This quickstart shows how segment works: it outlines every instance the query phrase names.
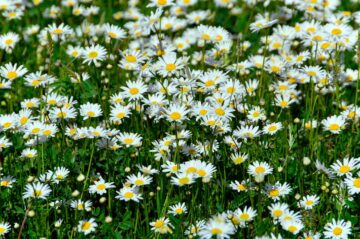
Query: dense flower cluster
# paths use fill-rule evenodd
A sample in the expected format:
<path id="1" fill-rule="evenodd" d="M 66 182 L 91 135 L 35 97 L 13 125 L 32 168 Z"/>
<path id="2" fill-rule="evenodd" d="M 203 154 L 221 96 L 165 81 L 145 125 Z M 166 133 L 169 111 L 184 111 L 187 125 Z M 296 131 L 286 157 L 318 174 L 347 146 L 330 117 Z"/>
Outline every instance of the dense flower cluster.
<path id="1" fill-rule="evenodd" d="M 77 0 L 48 1 L 44 0 L 0 0 L 0 192 L 0 238 L 199 238 L 203 239 L 244 238 L 266 239 L 293 238 L 313 239 L 326 238 L 347 239 L 360 234 L 360 156 L 359 106 L 360 82 L 360 12 L 346 11 L 360 8 L 359 1 L 319 0 L 146 0 L 113 1 Z"/>

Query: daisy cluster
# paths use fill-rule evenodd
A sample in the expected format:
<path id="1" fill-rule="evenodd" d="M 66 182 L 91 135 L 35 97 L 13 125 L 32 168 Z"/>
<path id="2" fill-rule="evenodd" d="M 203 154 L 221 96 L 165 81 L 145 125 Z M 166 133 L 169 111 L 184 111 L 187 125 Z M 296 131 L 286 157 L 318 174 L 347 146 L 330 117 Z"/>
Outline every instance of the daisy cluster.
<path id="1" fill-rule="evenodd" d="M 0 238 L 229 238 L 279 239 L 284 238 L 318 239 L 323 238 L 348 239 L 360 234 L 360 136 L 359 125 L 360 63 L 360 6 L 358 1 L 322 0 L 138 0 L 121 1 L 73 0 L 50 1 L 44 0 L 0 0 Z"/>

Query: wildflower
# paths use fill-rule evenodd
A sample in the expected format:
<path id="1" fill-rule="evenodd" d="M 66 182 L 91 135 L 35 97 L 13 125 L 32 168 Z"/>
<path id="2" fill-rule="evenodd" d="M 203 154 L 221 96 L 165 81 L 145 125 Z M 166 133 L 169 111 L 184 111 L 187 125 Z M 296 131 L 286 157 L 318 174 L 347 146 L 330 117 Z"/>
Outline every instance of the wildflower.
<path id="1" fill-rule="evenodd" d="M 87 235 L 95 231 L 98 224 L 96 223 L 94 218 L 89 218 L 91 219 L 83 220 L 79 221 L 78 227 L 78 231 L 84 233 L 84 235 Z"/>

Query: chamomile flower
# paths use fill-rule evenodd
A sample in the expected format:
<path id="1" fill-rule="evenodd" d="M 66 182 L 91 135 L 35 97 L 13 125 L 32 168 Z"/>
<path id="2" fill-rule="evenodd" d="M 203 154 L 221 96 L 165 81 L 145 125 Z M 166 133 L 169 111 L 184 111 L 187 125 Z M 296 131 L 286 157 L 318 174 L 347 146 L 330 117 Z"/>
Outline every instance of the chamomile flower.
<path id="1" fill-rule="evenodd" d="M 13 49 L 17 43 L 18 43 L 20 39 L 18 34 L 11 32 L 9 32 L 9 33 L 1 35 L 0 36 L 0 48 L 8 51 Z"/>
<path id="2" fill-rule="evenodd" d="M 102 110 L 100 105 L 96 103 L 89 103 L 89 102 L 80 106 L 80 115 L 84 117 L 84 120 L 92 118 L 100 117 L 102 114 Z"/>
<path id="3" fill-rule="evenodd" d="M 27 73 L 27 69 L 25 68 L 21 65 L 18 66 L 17 64 L 8 63 L 4 65 L 6 66 L 1 66 L 0 69 L 0 75 L 5 78 L 12 81 L 20 77 L 21 77 Z"/>
<path id="4" fill-rule="evenodd" d="M 120 200 L 126 201 L 126 202 L 131 200 L 137 202 L 139 202 L 142 198 L 141 194 L 140 194 L 136 188 L 137 187 L 124 187 L 117 191 L 117 195 L 118 196 L 114 197 Z"/>
<path id="5" fill-rule="evenodd" d="M 89 187 L 89 193 L 93 194 L 95 193 L 101 195 L 102 195 L 107 192 L 107 189 L 115 188 L 115 187 L 112 182 L 105 182 L 105 180 L 101 177 L 100 176 L 99 180 L 95 181 L 94 184 Z"/>
<path id="6" fill-rule="evenodd" d="M 360 193 L 360 173 L 357 174 L 357 175 L 353 177 L 354 176 L 347 176 L 344 181 L 345 184 L 348 189 L 349 193 L 352 195 Z"/>
<path id="7" fill-rule="evenodd" d="M 7 222 L 2 221 L 1 223 L 0 221 L 0 235 L 1 237 L 5 236 L 5 234 L 9 233 L 11 228 L 11 225 Z"/>
<path id="8" fill-rule="evenodd" d="M 343 116 L 339 116 L 333 115 L 335 116 L 331 116 L 325 119 L 321 122 L 323 126 L 325 131 L 328 131 L 334 134 L 339 134 L 346 124 L 345 118 Z"/>
<path id="9" fill-rule="evenodd" d="M 29 198 L 40 199 L 45 199 L 48 197 L 52 190 L 50 188 L 47 184 L 44 184 L 40 182 L 35 183 L 27 184 L 25 188 L 25 192 L 23 194 L 23 198 L 25 199 Z"/>
<path id="10" fill-rule="evenodd" d="M 308 210 L 312 209 L 312 208 L 318 204 L 320 199 L 318 196 L 314 195 L 307 195 L 309 196 L 304 196 L 299 203 L 300 206 L 305 209 Z"/>
<path id="11" fill-rule="evenodd" d="M 169 108 L 165 111 L 166 113 L 166 118 L 171 122 L 181 122 L 188 118 L 187 117 L 186 115 L 190 111 L 186 109 L 185 106 L 173 104 L 168 107 Z"/>
<path id="12" fill-rule="evenodd" d="M 223 239 L 228 238 L 235 233 L 235 229 L 234 225 L 230 222 L 226 221 L 226 219 L 219 215 L 214 217 L 209 220 L 199 232 L 199 235 L 201 239 L 209 239 L 214 237 L 218 239 Z"/>
<path id="13" fill-rule="evenodd" d="M 134 81 L 127 81 L 126 83 L 126 87 L 124 86 L 120 88 L 123 90 L 123 96 L 131 100 L 135 100 L 140 99 L 142 98 L 144 93 L 147 91 L 147 87 L 142 80 L 138 79 L 140 80 Z"/>
<path id="14" fill-rule="evenodd" d="M 79 221 L 78 226 L 78 231 L 80 232 L 85 234 L 83 235 L 87 235 L 95 231 L 98 224 L 96 223 L 94 218 L 92 218 L 88 219 Z"/>
<path id="15" fill-rule="evenodd" d="M 152 226 L 151 230 L 157 233 L 164 234 L 171 233 L 172 231 L 172 226 L 169 219 L 164 217 L 158 219 L 157 220 L 150 223 L 151 228 Z"/>
<path id="16" fill-rule="evenodd" d="M 96 64 L 105 60 L 106 59 L 107 51 L 103 46 L 99 45 L 90 45 L 92 46 L 85 47 L 83 50 L 83 54 L 81 55 L 84 60 L 83 63 L 87 63 L 89 65 L 92 63 Z"/>
<path id="17" fill-rule="evenodd" d="M 80 199 L 76 200 L 72 200 L 70 204 L 70 205 L 73 209 L 81 211 L 83 210 L 87 211 L 91 211 L 92 203 L 91 201 L 84 201 Z"/>
<path id="18" fill-rule="evenodd" d="M 142 142 L 142 138 L 139 134 L 135 133 L 127 133 L 123 132 L 125 133 L 120 133 L 117 137 L 117 138 L 121 143 L 127 147 L 128 147 L 132 146 L 137 147 L 141 146 Z"/>
<path id="19" fill-rule="evenodd" d="M 263 131 L 266 134 L 273 135 L 277 132 L 282 129 L 282 123 L 280 122 L 275 122 L 264 126 Z"/>
<path id="20" fill-rule="evenodd" d="M 136 175 L 131 175 L 127 177 L 127 183 L 131 184 L 138 187 L 148 185 L 152 182 L 152 178 L 150 176 L 146 176 L 139 173 Z"/>
<path id="21" fill-rule="evenodd" d="M 325 238 L 338 239 L 347 239 L 348 237 L 351 233 L 351 224 L 350 222 L 346 222 L 343 220 L 339 220 L 331 219 L 333 220 L 325 225 L 323 235 L 324 233 Z"/>
<path id="22" fill-rule="evenodd" d="M 264 176 L 265 176 L 272 173 L 273 169 L 268 163 L 256 161 L 249 165 L 248 169 L 248 173 L 251 175 L 255 177 L 255 181 L 260 182 L 261 182 L 264 180 Z"/>
<path id="23" fill-rule="evenodd" d="M 169 207 L 169 212 L 167 213 L 174 215 L 182 215 L 187 213 L 187 208 L 185 204 L 186 203 L 178 203 Z"/>

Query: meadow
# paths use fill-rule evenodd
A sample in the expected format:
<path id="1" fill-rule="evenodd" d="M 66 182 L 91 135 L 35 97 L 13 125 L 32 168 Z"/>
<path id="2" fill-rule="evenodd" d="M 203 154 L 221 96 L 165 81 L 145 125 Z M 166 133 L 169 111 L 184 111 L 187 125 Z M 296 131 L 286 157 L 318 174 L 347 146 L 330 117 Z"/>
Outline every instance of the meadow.
<path id="1" fill-rule="evenodd" d="M 280 239 L 360 239 L 360 36 L 360 2 L 356 0 L 61 0 L 0 0 L 0 238 L 71 238 L 156 238 L 225 239 L 229 238 Z"/>

